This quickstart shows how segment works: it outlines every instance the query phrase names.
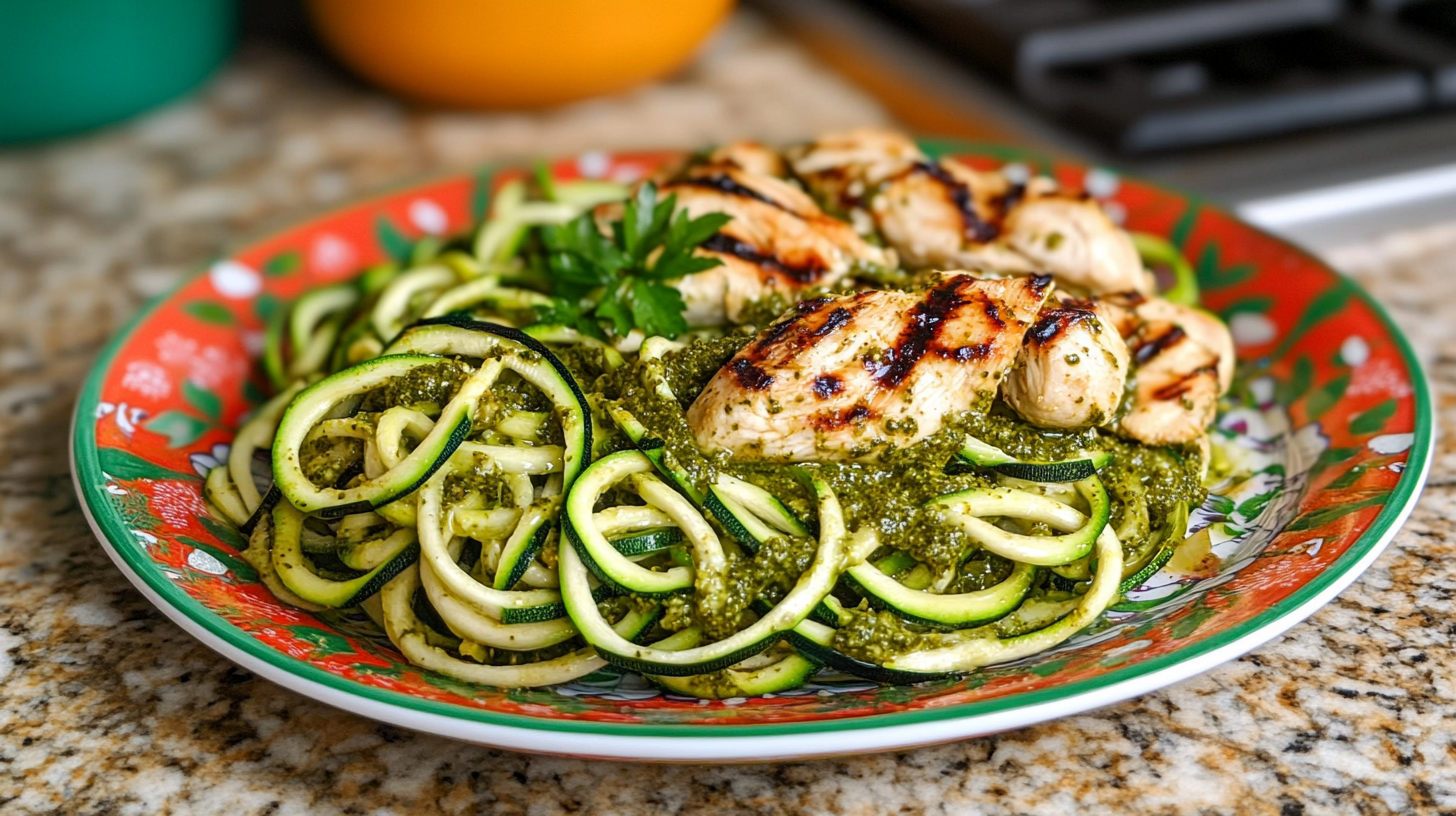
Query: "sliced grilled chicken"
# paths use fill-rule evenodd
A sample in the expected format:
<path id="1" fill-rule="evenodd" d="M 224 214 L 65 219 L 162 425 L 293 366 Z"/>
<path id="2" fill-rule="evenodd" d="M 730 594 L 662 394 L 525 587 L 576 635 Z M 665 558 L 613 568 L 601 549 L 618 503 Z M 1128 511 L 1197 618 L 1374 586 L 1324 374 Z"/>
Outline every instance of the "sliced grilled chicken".
<path id="1" fill-rule="evenodd" d="M 676 194 L 678 207 L 695 217 L 712 211 L 730 214 L 733 219 L 701 249 L 723 260 L 725 265 L 674 282 L 689 306 L 685 317 L 692 326 L 707 326 L 739 321 L 749 304 L 776 294 L 792 304 L 806 290 L 833 284 L 860 266 L 895 266 L 894 254 L 868 244 L 846 223 L 825 214 L 803 191 L 779 178 L 753 173 L 728 164 L 710 164 L 691 169 L 684 178 L 663 187 L 663 194 Z"/>
<path id="2" fill-rule="evenodd" d="M 698 444 L 706 450 L 726 450 L 747 458 L 780 461 L 816 461 L 876 458 L 888 446 L 907 446 L 940 430 L 946 416 L 971 408 L 987 394 L 994 393 L 1022 347 L 1022 340 L 1050 291 L 1050 279 L 1037 276 L 985 281 L 963 273 L 950 273 L 920 292 L 868 291 L 842 297 L 807 300 L 762 333 L 718 372 L 692 405 L 687 415 Z"/>
<path id="3" fill-rule="evenodd" d="M 832 208 L 847 213 L 863 208 L 880 184 L 927 159 L 912 139 L 899 132 L 869 128 L 862 128 L 826 135 L 809 144 L 787 151 L 794 172 L 818 198 Z"/>
<path id="4" fill-rule="evenodd" d="M 708 162 L 712 164 L 728 164 L 757 175 L 783 177 L 786 173 L 786 165 L 782 156 L 774 149 L 756 142 L 746 141 L 736 141 L 713 150 L 708 157 Z"/>
<path id="5" fill-rule="evenodd" d="M 1218 370 L 1219 355 L 1194 339 L 1177 323 L 1150 319 L 1142 323 L 1129 340 L 1135 364 L 1134 384 L 1128 408 L 1119 421 L 1119 432 L 1133 439 L 1152 446 L 1196 442 L 1215 417 L 1220 387 Z"/>
<path id="6" fill-rule="evenodd" d="M 1004 210 L 1023 194 L 1000 173 L 978 171 L 953 160 L 915 163 L 885 182 L 869 208 L 885 241 L 896 249 L 906 266 L 914 268 L 978 268 L 1007 273 L 1032 273 L 1038 269 L 1034 262 L 998 242 Z"/>
<path id="7" fill-rule="evenodd" d="M 1087 197 L 1063 193 L 1029 194 L 1008 210 L 1002 224 L 1001 243 L 1029 259 L 1039 269 L 1053 275 L 1061 285 L 1078 288 L 1094 295 L 1117 292 L 1153 292 L 1153 284 L 1130 237 L 1109 218 L 1097 202 Z"/>
<path id="8" fill-rule="evenodd" d="M 1217 317 L 1200 309 L 1170 302 L 1155 296 L 1142 296 L 1133 294 L 1120 296 L 1122 301 L 1141 322 L 1158 321 L 1176 324 L 1192 339 L 1218 356 L 1217 369 L 1220 394 L 1227 392 L 1232 382 L 1236 361 L 1235 347 L 1228 327 Z"/>
<path id="9" fill-rule="evenodd" d="M 1026 337 L 1014 370 L 1007 377 L 1001 393 L 1009 405 L 1031 424 L 1052 428 L 1075 428 L 1102 424 L 1115 417 L 1124 392 L 1129 365 L 1129 350 L 1108 307 L 1095 301 L 1052 298 L 1043 309 Z"/>

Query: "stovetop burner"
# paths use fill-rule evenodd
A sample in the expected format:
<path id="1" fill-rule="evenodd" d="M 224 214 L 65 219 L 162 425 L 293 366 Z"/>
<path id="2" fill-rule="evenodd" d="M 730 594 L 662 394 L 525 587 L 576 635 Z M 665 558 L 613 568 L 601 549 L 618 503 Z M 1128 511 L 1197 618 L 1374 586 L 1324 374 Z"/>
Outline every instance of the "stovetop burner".
<path id="1" fill-rule="evenodd" d="M 957 58 L 990 70 L 1031 106 L 1129 156 L 1243 141 L 1320 127 L 1413 115 L 1456 105 L 1456 0 L 1225 0 L 865 0 L 937 42 Z"/>

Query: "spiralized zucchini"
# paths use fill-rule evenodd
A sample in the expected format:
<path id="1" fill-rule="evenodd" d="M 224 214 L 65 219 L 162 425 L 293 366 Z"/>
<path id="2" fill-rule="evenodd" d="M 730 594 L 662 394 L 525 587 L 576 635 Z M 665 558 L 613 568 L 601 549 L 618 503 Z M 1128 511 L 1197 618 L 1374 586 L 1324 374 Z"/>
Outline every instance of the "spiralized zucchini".
<path id="1" fill-rule="evenodd" d="M 421 242 L 409 264 L 377 266 L 353 282 L 312 291 L 272 317 L 265 339 L 264 368 L 277 393 L 240 427 L 227 461 L 208 474 L 204 492 L 217 514 L 250 535 L 245 557 L 280 601 L 311 610 L 365 606 L 410 663 L 470 683 L 514 687 L 560 684 L 609 667 L 642 673 L 670 694 L 732 698 L 791 690 L 830 670 L 891 684 L 935 680 L 1047 649 L 1088 626 L 1126 590 L 1162 565 L 1187 528 L 1187 507 L 1170 519 L 1149 519 L 1146 506 L 1109 493 L 1100 474 L 1113 457 L 1095 450 L 1058 462 L 1031 462 L 969 437 L 945 466 L 973 472 L 967 487 L 933 497 L 920 509 L 966 546 L 949 561 L 884 544 L 874 526 L 854 526 L 827 471 L 783 466 L 798 486 L 792 496 L 720 460 L 706 477 L 676 457 L 659 417 L 681 411 L 693 395 L 675 393 L 669 362 L 692 341 L 628 334 L 609 342 L 569 325 L 538 323 L 539 310 L 553 302 L 531 270 L 533 231 L 627 196 L 625 187 L 600 182 L 556 183 L 550 201 L 532 201 L 519 180 L 499 190 L 492 215 L 470 242 Z M 640 417 L 606 394 L 624 381 L 667 413 Z"/>

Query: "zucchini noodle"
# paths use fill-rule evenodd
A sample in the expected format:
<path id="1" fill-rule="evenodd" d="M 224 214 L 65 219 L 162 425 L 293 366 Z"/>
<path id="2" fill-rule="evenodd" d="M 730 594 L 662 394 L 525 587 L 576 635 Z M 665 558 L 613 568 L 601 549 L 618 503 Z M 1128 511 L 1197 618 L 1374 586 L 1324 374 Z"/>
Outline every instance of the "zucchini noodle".
<path id="1" fill-rule="evenodd" d="M 1186 533 L 1191 499 L 1175 500 L 1167 513 L 1147 479 L 1125 477 L 1122 449 L 1089 431 L 1049 455 L 979 434 L 983 425 L 955 425 L 879 462 L 749 462 L 696 447 L 684 412 L 727 358 L 752 339 L 731 329 L 694 331 L 672 338 L 540 320 L 563 300 L 544 269 L 541 230 L 596 211 L 598 222 L 630 192 L 614 182 L 556 182 L 541 191 L 517 179 L 497 189 L 491 214 L 472 237 L 421 241 L 408 262 L 367 269 L 356 281 L 310 291 L 271 317 L 264 339 L 263 372 L 277 391 L 239 429 L 227 459 L 206 475 L 205 495 L 216 514 L 248 534 L 245 558 L 280 602 L 310 610 L 364 607 L 408 662 L 468 683 L 518 688 L 565 683 L 605 669 L 638 672 L 670 694 L 717 699 L 775 693 L 802 686 L 823 670 L 886 683 L 929 682 L 1039 653 L 1083 630 L 1162 566 Z M 892 506 L 863 493 L 876 485 L 901 485 Z M 1141 245 L 1182 271 L 1167 245 L 1140 237 Z M 1197 295 L 1181 276 L 1179 297 Z"/>

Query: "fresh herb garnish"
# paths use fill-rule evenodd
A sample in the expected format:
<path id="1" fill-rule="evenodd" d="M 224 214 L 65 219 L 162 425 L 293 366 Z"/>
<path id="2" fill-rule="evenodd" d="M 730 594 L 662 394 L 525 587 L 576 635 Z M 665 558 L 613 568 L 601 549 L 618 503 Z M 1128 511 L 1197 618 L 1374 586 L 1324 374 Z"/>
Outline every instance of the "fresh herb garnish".
<path id="1" fill-rule="evenodd" d="M 646 183 L 625 204 L 622 219 L 611 223 L 611 236 L 604 235 L 589 212 L 564 225 L 539 228 L 553 287 L 552 305 L 536 307 L 540 322 L 570 326 L 590 336 L 606 339 L 607 330 L 621 338 L 637 327 L 649 336 L 677 337 L 689 329 L 683 316 L 686 306 L 679 291 L 664 282 L 721 266 L 721 259 L 693 255 L 693 251 L 732 219 L 729 215 L 714 212 L 691 219 L 685 211 L 674 214 L 675 194 L 659 202 L 654 184 Z"/>

